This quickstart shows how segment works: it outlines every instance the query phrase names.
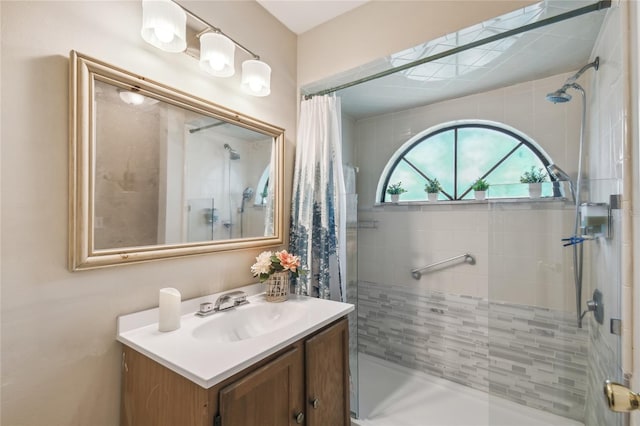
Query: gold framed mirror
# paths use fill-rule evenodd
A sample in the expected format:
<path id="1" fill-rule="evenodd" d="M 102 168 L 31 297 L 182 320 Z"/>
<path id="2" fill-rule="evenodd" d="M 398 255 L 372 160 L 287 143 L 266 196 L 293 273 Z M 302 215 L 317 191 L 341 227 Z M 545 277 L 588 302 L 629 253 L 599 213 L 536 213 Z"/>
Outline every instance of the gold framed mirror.
<path id="1" fill-rule="evenodd" d="M 221 251 L 274 246 L 283 244 L 284 129 L 269 124 L 72 51 L 70 56 L 69 243 L 69 267 L 72 271 Z"/>

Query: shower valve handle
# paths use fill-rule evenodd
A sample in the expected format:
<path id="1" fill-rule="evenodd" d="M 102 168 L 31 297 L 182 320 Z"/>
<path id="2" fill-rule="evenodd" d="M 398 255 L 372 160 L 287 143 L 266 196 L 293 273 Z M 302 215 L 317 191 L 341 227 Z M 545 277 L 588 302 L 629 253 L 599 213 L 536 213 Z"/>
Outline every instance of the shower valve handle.
<path id="1" fill-rule="evenodd" d="M 565 241 L 566 243 L 562 245 L 565 247 L 567 246 L 579 244 L 584 242 L 585 238 L 577 236 L 572 236 L 568 238 L 564 238 L 560 241 Z"/>

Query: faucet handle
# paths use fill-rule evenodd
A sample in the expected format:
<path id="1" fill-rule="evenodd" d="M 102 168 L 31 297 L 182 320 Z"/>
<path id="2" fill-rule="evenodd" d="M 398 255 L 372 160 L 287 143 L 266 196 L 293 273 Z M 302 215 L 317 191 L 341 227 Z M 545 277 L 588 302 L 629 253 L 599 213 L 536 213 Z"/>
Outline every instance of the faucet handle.
<path id="1" fill-rule="evenodd" d="M 196 312 L 196 315 L 204 317 L 214 313 L 214 307 L 213 303 L 209 302 L 204 302 L 206 303 L 201 303 L 199 306 L 199 310 L 200 311 Z"/>
<path id="2" fill-rule="evenodd" d="M 250 303 L 249 302 L 247 299 L 247 295 L 245 294 L 240 296 L 239 296 L 234 299 L 234 306 L 238 306 L 246 304 Z"/>
<path id="3" fill-rule="evenodd" d="M 236 306 L 242 305 L 248 303 L 247 298 L 247 293 L 243 291 L 238 290 L 227 293 L 225 293 L 224 296 L 227 296 L 229 301 L 230 299 L 233 303 L 235 307 Z"/>
<path id="4" fill-rule="evenodd" d="M 201 303 L 200 306 L 199 312 L 204 313 L 211 312 L 209 311 L 213 310 L 213 303 L 209 302 L 204 302 L 206 303 Z"/>

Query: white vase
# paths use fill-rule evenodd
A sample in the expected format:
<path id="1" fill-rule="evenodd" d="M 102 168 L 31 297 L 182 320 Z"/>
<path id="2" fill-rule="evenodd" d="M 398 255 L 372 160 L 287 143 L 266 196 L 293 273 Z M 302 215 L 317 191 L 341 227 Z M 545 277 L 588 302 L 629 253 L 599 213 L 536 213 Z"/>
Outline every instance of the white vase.
<path id="1" fill-rule="evenodd" d="M 476 201 L 477 200 L 485 200 L 486 198 L 486 191 L 479 191 L 475 190 L 474 193 Z"/>
<path id="2" fill-rule="evenodd" d="M 391 202 L 396 203 L 400 200 L 399 199 L 400 195 L 398 194 L 390 194 L 391 198 Z"/>
<path id="3" fill-rule="evenodd" d="M 540 198 L 541 196 L 542 184 L 540 183 L 529 183 L 529 197 L 532 198 Z"/>
<path id="4" fill-rule="evenodd" d="M 430 202 L 434 202 L 438 200 L 438 193 L 428 193 L 428 199 Z"/>

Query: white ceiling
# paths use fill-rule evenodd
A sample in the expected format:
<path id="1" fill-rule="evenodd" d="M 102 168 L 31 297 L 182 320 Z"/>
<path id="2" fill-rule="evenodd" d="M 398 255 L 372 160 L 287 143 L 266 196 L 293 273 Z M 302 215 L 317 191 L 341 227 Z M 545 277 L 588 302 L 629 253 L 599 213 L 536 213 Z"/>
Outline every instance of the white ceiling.
<path id="1" fill-rule="evenodd" d="M 283 24 L 292 31 L 297 34 L 301 34 L 321 24 L 364 4 L 370 0 L 257 0 L 263 7 Z"/>
<path id="2" fill-rule="evenodd" d="M 606 11 L 593 12 L 477 47 L 346 89 L 336 92 L 342 98 L 342 110 L 356 119 L 401 110 L 507 86 L 576 70 L 588 62 Z M 302 88 L 303 93 L 308 94 L 331 88 L 445 51 L 512 29 L 594 3 L 594 0 L 546 0 L 539 3 L 424 43 Z M 295 3 L 303 9 L 307 2 L 311 8 L 330 2 L 314 1 L 310 2 L 268 1 L 272 3 Z"/>

